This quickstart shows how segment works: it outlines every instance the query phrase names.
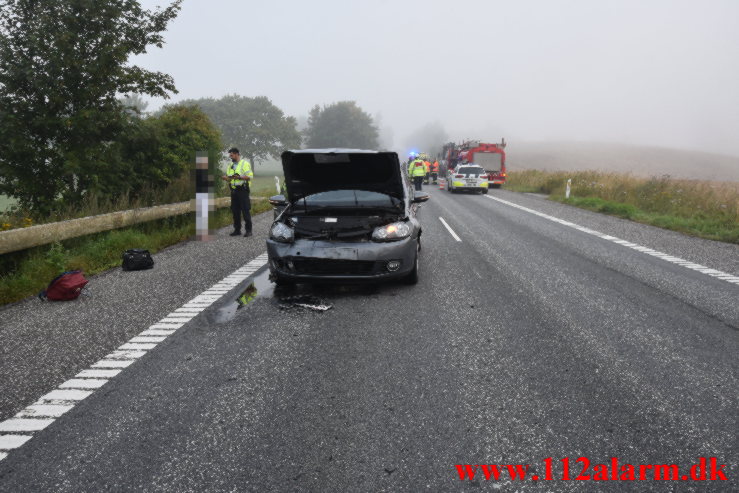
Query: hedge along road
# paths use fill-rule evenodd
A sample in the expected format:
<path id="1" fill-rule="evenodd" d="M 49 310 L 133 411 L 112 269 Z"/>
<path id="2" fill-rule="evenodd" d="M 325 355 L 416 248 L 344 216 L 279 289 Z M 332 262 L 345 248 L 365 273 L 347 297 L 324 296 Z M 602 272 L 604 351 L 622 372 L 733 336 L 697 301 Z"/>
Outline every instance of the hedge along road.
<path id="1" fill-rule="evenodd" d="M 0 462 L 0 490 L 94 491 L 106 488 L 196 490 L 270 489 L 379 490 L 451 489 L 459 483 L 454 463 L 541 463 L 542 458 L 586 455 L 601 463 L 616 455 L 628 462 L 693 464 L 699 456 L 717 456 L 734 482 L 736 477 L 735 408 L 737 329 L 739 322 L 736 285 L 487 198 L 431 190 L 432 197 L 420 214 L 425 229 L 419 286 L 388 285 L 377 289 L 308 289 L 334 308 L 323 313 L 281 308 L 273 296 L 259 297 L 230 317 L 221 317 L 237 287 Z M 7 411 L 8 417 L 262 253 L 270 215 L 265 213 L 255 221 L 258 240 L 222 237 L 210 244 L 185 244 L 157 254 L 158 282 L 138 289 L 120 271 L 98 276 L 115 292 L 125 282 L 127 294 L 111 302 L 120 319 L 151 312 L 132 322 L 130 331 L 72 370 L 61 371 L 57 380 Z M 491 191 L 492 196 L 736 276 L 737 247 L 698 240 L 504 191 Z M 69 357 L 90 342 L 86 340 L 53 350 Z M 98 297 L 80 302 L 100 310 L 107 306 Z M 582 488 L 574 483 L 559 483 L 555 489 Z M 72 312 L 53 314 L 66 323 Z M 15 378 L 31 380 L 32 370 Z M 63 311 L 70 305 L 47 305 Z M 95 326 L 94 313 L 84 321 Z"/>

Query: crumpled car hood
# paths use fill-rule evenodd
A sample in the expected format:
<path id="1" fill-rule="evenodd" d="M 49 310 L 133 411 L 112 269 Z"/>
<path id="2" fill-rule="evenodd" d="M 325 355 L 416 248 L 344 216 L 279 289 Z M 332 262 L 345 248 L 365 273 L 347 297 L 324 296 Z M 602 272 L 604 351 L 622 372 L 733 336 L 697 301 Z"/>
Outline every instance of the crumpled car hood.
<path id="1" fill-rule="evenodd" d="M 368 151 L 352 149 L 312 149 L 304 150 L 286 151 L 281 155 L 285 179 L 286 198 L 291 203 L 313 194 L 334 190 L 349 189 L 364 190 L 386 194 L 403 200 L 405 195 L 405 186 L 397 153 L 393 152 Z"/>

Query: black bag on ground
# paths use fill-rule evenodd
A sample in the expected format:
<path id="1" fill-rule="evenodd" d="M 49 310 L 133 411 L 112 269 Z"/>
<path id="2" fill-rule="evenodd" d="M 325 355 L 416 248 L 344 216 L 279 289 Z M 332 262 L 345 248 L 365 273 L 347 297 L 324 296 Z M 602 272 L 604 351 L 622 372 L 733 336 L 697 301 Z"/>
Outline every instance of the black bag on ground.
<path id="1" fill-rule="evenodd" d="M 125 271 L 141 270 L 153 268 L 154 262 L 149 251 L 144 249 L 129 249 L 124 252 L 122 256 L 123 261 L 122 264 L 122 269 Z"/>

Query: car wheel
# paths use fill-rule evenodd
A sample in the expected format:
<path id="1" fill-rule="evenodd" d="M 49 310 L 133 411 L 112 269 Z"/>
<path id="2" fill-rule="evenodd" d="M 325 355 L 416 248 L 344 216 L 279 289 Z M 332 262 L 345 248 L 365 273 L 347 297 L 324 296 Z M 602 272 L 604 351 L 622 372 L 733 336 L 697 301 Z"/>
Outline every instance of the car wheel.
<path id="1" fill-rule="evenodd" d="M 417 248 L 417 254 L 415 259 L 414 266 L 412 270 L 403 280 L 404 283 L 410 285 L 414 285 L 418 283 L 419 278 L 418 271 L 419 261 L 420 243 L 420 239 Z"/>
<path id="2" fill-rule="evenodd" d="M 484 189 L 482 192 L 482 194 L 488 194 L 488 189 Z"/>

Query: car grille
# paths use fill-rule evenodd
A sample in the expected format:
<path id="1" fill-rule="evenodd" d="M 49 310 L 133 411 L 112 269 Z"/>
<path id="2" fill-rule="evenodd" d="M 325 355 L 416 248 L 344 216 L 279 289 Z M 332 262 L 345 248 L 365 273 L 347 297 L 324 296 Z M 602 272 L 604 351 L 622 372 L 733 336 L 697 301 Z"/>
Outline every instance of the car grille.
<path id="1" fill-rule="evenodd" d="M 337 259 L 291 258 L 292 268 L 288 270 L 300 275 L 370 275 L 375 272 L 376 262 L 372 261 L 347 260 Z"/>

